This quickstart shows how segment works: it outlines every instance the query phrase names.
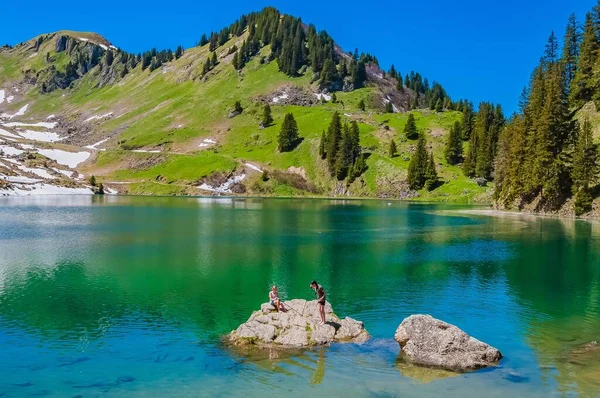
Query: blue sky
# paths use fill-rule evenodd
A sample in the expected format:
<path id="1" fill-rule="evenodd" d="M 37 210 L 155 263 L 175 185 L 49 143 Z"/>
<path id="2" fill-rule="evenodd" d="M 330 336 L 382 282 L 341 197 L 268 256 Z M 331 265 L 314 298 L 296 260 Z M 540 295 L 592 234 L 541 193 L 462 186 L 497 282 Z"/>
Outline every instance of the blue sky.
<path id="1" fill-rule="evenodd" d="M 475 102 L 490 101 L 501 103 L 507 113 L 515 110 L 520 92 L 543 50 L 544 43 L 552 30 L 562 39 L 568 15 L 575 12 L 580 21 L 593 6 L 596 0 L 509 0 L 499 1 L 479 0 L 445 1 L 439 0 L 358 2 L 354 1 L 242 1 L 238 0 L 216 1 L 127 1 L 79 2 L 64 6 L 38 0 L 28 0 L 26 7 L 20 1 L 8 1 L 0 12 L 0 43 L 16 44 L 38 34 L 64 29 L 98 32 L 118 47 L 133 52 L 143 51 L 152 47 L 174 49 L 179 43 L 190 48 L 204 32 L 220 29 L 235 20 L 239 15 L 271 5 L 329 32 L 345 50 L 358 49 L 376 55 L 386 70 L 392 63 L 403 73 L 414 70 L 444 85 L 453 99 L 468 98 Z"/>

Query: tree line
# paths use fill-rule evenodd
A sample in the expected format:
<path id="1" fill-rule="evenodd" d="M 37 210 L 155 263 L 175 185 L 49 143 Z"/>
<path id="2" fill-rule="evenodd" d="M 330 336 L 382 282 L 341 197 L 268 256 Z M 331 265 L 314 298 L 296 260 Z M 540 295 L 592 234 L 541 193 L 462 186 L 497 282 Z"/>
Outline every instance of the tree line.
<path id="1" fill-rule="evenodd" d="M 537 210 L 558 210 L 570 197 L 574 199 L 575 213 L 580 214 L 590 211 L 598 177 L 598 148 L 593 139 L 592 126 L 589 120 L 577 117 L 577 113 L 586 103 L 593 101 L 600 105 L 600 2 L 586 15 L 583 29 L 578 23 L 575 15 L 571 15 L 566 25 L 562 49 L 554 32 L 548 38 L 543 55 L 540 59 L 520 97 L 519 110 L 510 120 L 500 136 L 495 172 L 497 181 L 494 199 L 505 206 L 518 208 L 535 201 Z"/>

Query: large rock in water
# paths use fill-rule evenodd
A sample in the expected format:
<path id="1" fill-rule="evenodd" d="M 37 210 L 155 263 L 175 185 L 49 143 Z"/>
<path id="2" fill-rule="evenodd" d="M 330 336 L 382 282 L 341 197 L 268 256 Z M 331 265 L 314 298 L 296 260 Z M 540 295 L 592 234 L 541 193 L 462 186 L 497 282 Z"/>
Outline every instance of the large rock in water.
<path id="1" fill-rule="evenodd" d="M 401 357 L 416 365 L 438 368 L 459 372 L 463 372 L 497 365 L 502 356 L 499 350 L 468 335 L 463 331 L 455 326 L 434 318 L 429 315 L 413 315 L 405 318 L 396 331 L 394 338 L 402 348 Z"/>
<path id="2" fill-rule="evenodd" d="M 317 302 L 296 299 L 284 302 L 287 312 L 276 312 L 273 306 L 268 303 L 262 304 L 261 309 L 253 313 L 248 320 L 227 336 L 228 343 L 238 346 L 297 347 L 307 347 L 328 344 L 334 342 L 364 342 L 370 337 L 364 327 L 363 323 L 348 317 L 341 319 L 334 314 L 330 304 L 326 303 L 325 310 L 327 322 L 323 325 L 319 325 L 320 319 Z"/>

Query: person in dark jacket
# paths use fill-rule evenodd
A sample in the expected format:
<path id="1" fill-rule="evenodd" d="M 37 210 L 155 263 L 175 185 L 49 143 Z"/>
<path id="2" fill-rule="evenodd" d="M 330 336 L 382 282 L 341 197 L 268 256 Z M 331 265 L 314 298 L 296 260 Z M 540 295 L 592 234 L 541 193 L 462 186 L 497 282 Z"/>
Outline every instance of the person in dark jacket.
<path id="1" fill-rule="evenodd" d="M 320 326 L 326 323 L 325 313 L 326 293 L 324 288 L 318 284 L 316 280 L 313 280 L 309 286 L 314 290 L 316 297 L 317 295 L 317 300 L 319 312 L 321 319 Z"/>

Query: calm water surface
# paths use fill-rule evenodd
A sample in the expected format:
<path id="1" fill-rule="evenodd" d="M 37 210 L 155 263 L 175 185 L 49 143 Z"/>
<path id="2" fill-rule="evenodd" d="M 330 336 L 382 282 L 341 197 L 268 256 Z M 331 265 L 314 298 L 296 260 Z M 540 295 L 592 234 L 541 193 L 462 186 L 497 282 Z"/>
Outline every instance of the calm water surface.
<path id="1" fill-rule="evenodd" d="M 600 230 L 599 224 L 515 216 L 497 217 L 460 213 L 462 207 L 362 201 L 103 197 L 0 198 L 0 397 L 43 395 L 64 397 L 145 396 L 377 396 L 600 396 L 600 352 L 577 352 L 581 344 L 600 339 Z M 247 358 L 222 346 L 219 338 L 241 324 L 266 298 L 270 284 L 278 284 L 283 298 L 313 298 L 307 284 L 314 278 L 324 285 L 337 314 L 362 320 L 374 338 L 364 345 L 340 345 L 289 355 L 272 352 Z M 410 367 L 397 360 L 399 349 L 392 337 L 402 318 L 414 313 L 427 313 L 455 324 L 476 337 L 497 347 L 506 355 L 498 368 L 462 375 L 441 374 Z"/>

